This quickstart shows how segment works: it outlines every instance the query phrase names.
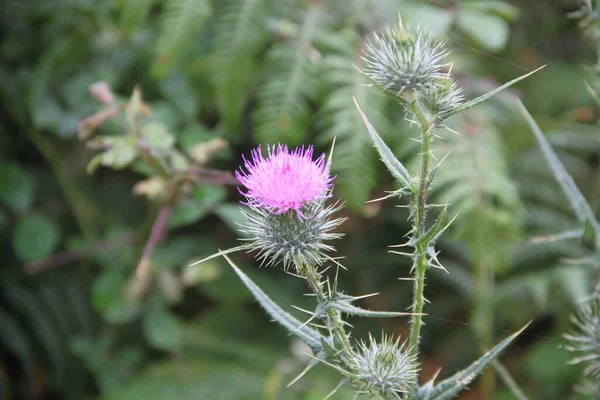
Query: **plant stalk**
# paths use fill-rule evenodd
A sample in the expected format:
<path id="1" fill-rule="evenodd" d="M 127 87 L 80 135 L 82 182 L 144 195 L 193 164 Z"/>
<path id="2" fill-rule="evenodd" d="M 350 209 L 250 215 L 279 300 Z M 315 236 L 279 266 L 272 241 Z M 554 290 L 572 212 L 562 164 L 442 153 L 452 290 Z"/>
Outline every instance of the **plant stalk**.
<path id="1" fill-rule="evenodd" d="M 329 308 L 327 312 L 328 320 L 335 335 L 341 343 L 345 353 L 349 352 L 351 348 L 349 337 L 345 331 L 341 313 L 337 310 L 333 308 Z M 319 303 L 326 301 L 326 295 L 323 289 L 323 286 L 321 282 L 314 266 L 311 265 L 306 267 L 306 279 L 310 288 L 314 292 Z"/>
<path id="2" fill-rule="evenodd" d="M 432 116 L 416 101 L 411 108 L 411 110 L 418 120 L 422 131 L 422 151 L 421 170 L 419 178 L 419 184 L 417 192 L 413 198 L 413 205 L 416 201 L 416 206 L 413 212 L 413 219 L 415 234 L 417 238 L 422 236 L 425 232 L 425 226 L 427 194 L 429 184 L 432 132 L 435 125 Z M 424 295 L 425 279 L 425 275 L 428 265 L 426 254 L 427 249 L 426 245 L 418 245 L 416 249 L 416 253 L 412 311 L 414 313 L 411 319 L 410 327 L 409 350 L 412 356 L 417 356 L 419 352 L 420 330 L 423 323 L 422 319 L 422 315 L 425 299 Z M 413 388 L 410 387 L 408 399 L 412 399 Z"/>

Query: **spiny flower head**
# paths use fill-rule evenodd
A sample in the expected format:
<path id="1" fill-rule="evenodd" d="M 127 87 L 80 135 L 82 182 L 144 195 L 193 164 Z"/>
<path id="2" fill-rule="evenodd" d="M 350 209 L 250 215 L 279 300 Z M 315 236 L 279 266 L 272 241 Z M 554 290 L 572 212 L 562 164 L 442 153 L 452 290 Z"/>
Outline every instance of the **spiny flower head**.
<path id="1" fill-rule="evenodd" d="M 579 310 L 572 318 L 572 322 L 574 326 L 573 332 L 564 336 L 569 342 L 568 350 L 578 353 L 578 356 L 571 361 L 572 364 L 584 363 L 586 366 L 585 373 L 591 375 L 596 379 L 600 378 L 600 297 L 595 297 L 589 302 L 583 305 Z"/>
<path id="2" fill-rule="evenodd" d="M 455 108 L 459 106 L 463 102 L 464 98 L 461 87 L 460 89 L 457 84 L 449 75 L 441 77 L 432 85 L 425 90 L 422 97 L 423 102 L 429 110 L 436 114 L 440 114 Z"/>
<path id="3" fill-rule="evenodd" d="M 263 157 L 260 146 L 253 151 L 251 161 L 244 159 L 244 168 L 236 172 L 236 176 L 245 187 L 245 191 L 240 191 L 246 198 L 249 208 L 243 211 L 247 218 L 241 229 L 248 237 L 244 246 L 247 250 L 258 252 L 258 259 L 269 266 L 281 261 L 286 269 L 293 268 L 297 274 L 302 274 L 308 265 L 317 266 L 332 258 L 327 253 L 335 251 L 334 247 L 325 242 L 342 237 L 342 234 L 332 232 L 343 222 L 344 218 L 332 218 L 333 214 L 342 207 L 338 205 L 326 206 L 325 201 L 331 197 L 333 177 L 329 175 L 329 162 L 326 163 L 324 154 L 313 161 L 313 146 L 297 148 L 290 152 L 286 145 L 267 146 L 267 158 Z"/>
<path id="4" fill-rule="evenodd" d="M 352 385 L 357 389 L 357 393 L 384 398 L 402 398 L 416 382 L 418 374 L 418 367 L 416 358 L 410 355 L 404 344 L 400 345 L 399 338 L 394 341 L 392 338 L 384 335 L 379 343 L 370 335 L 368 342 L 360 342 L 349 358 L 348 367 L 348 376 L 352 381 Z"/>
<path id="5" fill-rule="evenodd" d="M 325 154 L 313 161 L 313 146 L 297 148 L 290 152 L 287 146 L 279 144 L 275 146 L 267 146 L 267 158 L 264 158 L 260 146 L 252 151 L 251 161 L 244 158 L 245 171 L 243 168 L 236 172 L 236 177 L 245 186 L 246 191 L 239 190 L 247 199 L 246 204 L 254 207 L 263 208 L 276 215 L 283 214 L 291 210 L 295 211 L 299 218 L 304 218 L 302 211 L 304 205 L 330 196 L 333 178 L 329 174 L 329 167 L 325 164 Z"/>
<path id="6" fill-rule="evenodd" d="M 405 26 L 400 19 L 397 26 L 385 28 L 381 35 L 375 34 L 373 39 L 366 44 L 363 73 L 368 77 L 379 87 L 407 105 L 422 97 L 426 97 L 425 104 L 434 106 L 431 111 L 436 112 L 439 107 L 445 108 L 449 106 L 454 106 L 462 101 L 460 91 L 453 82 L 448 73 L 443 71 L 450 68 L 450 64 L 443 62 L 450 53 L 443 48 L 443 43 L 435 39 L 433 35 L 420 29 Z"/>
<path id="7" fill-rule="evenodd" d="M 299 218 L 291 211 L 281 214 L 273 214 L 267 209 L 251 205 L 249 211 L 243 211 L 248 219 L 241 230 L 249 236 L 246 246 L 250 251 L 254 250 L 258 252 L 258 259 L 268 265 L 282 262 L 285 269 L 293 268 L 297 274 L 302 274 L 307 265 L 319 266 L 331 258 L 327 253 L 335 251 L 334 247 L 326 243 L 329 240 L 342 238 L 342 234 L 333 232 L 346 218 L 331 218 L 333 214 L 341 208 L 339 205 L 325 206 L 325 199 L 320 199 L 311 203 L 307 203 L 302 209 L 303 218 Z"/>

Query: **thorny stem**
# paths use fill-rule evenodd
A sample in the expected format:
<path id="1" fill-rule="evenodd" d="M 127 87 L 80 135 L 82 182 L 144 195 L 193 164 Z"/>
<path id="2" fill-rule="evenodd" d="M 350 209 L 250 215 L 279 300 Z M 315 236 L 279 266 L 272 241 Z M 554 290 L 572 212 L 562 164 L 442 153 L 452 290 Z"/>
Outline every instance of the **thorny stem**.
<path id="1" fill-rule="evenodd" d="M 410 109 L 417 118 L 422 131 L 422 154 L 421 169 L 418 190 L 415 195 L 416 205 L 413 216 L 414 228 L 416 231 L 416 238 L 421 237 L 425 232 L 425 225 L 427 193 L 429 186 L 429 181 L 431 150 L 431 143 L 432 139 L 431 134 L 435 125 L 432 116 L 420 105 L 417 100 Z M 420 331 L 422 324 L 422 313 L 425 300 L 424 296 L 425 278 L 425 273 L 428 267 L 426 255 L 427 248 L 426 245 L 418 245 L 416 249 L 415 271 L 414 282 L 412 312 L 414 313 L 411 319 L 411 326 L 409 342 L 409 348 L 412 356 L 416 357 L 419 351 Z M 412 399 L 413 387 L 408 390 L 409 395 L 408 400 Z"/>
<path id="2" fill-rule="evenodd" d="M 349 337 L 345 331 L 341 313 L 337 310 L 333 308 L 329 308 L 327 312 L 328 320 L 331 328 L 335 336 L 340 341 L 345 352 L 349 352 L 351 348 Z M 306 279 L 310 288 L 315 294 L 319 303 L 326 301 L 326 295 L 324 291 L 322 282 L 320 281 L 318 273 L 313 265 L 308 265 L 306 268 Z"/>

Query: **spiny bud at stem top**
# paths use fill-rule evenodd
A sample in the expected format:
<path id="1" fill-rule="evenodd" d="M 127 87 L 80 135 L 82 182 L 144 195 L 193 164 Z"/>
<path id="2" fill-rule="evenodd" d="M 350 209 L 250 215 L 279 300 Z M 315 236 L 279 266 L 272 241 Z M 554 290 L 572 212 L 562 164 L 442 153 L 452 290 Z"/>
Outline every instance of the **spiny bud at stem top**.
<path id="1" fill-rule="evenodd" d="M 403 25 L 401 19 L 396 27 L 387 27 L 381 35 L 375 34 L 373 39 L 367 44 L 364 57 L 365 65 L 363 71 L 375 84 L 408 106 L 418 99 L 434 113 L 438 113 L 457 106 L 463 99 L 460 90 L 445 70 L 450 70 L 450 64 L 443 62 L 449 52 L 443 48 L 443 43 L 436 40 L 431 34 L 420 29 Z"/>

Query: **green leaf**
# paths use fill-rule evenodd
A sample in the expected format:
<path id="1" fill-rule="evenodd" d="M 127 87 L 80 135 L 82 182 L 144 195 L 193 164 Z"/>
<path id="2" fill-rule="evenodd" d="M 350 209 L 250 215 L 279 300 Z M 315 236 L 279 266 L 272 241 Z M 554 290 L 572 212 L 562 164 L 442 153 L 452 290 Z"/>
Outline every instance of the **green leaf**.
<path id="1" fill-rule="evenodd" d="M 226 190 L 223 186 L 210 184 L 201 184 L 196 187 L 193 192 L 193 198 L 197 201 L 199 205 L 209 208 L 213 208 L 226 198 Z"/>
<path id="2" fill-rule="evenodd" d="M 118 324 L 129 322 L 137 316 L 140 307 L 136 304 L 126 302 L 124 296 L 124 290 L 126 282 L 126 278 L 124 272 L 120 269 L 115 267 L 111 267 L 104 270 L 94 281 L 92 288 L 92 303 L 97 310 L 102 313 L 105 319 L 110 323 Z"/>
<path id="3" fill-rule="evenodd" d="M 200 207 L 197 202 L 192 199 L 188 198 L 181 201 L 174 207 L 173 212 L 169 221 L 169 228 L 175 228 L 187 225 L 194 223 L 198 221 L 207 215 L 207 210 Z"/>
<path id="4" fill-rule="evenodd" d="M 458 27 L 483 49 L 490 52 L 498 52 L 504 48 L 508 39 L 510 31 L 507 22 L 501 17 L 473 10 L 463 9 L 457 13 L 457 23 Z"/>
<path id="5" fill-rule="evenodd" d="M 502 351 L 511 344 L 514 339 L 527 328 L 528 324 L 498 344 L 479 359 L 465 369 L 446 379 L 434 386 L 434 382 L 430 381 L 416 390 L 414 397 L 415 400 L 448 400 L 453 398 L 466 388 L 490 363 L 499 356 Z"/>
<path id="6" fill-rule="evenodd" d="M 183 265 L 202 251 L 206 251 L 213 248 L 214 244 L 206 238 L 198 235 L 179 235 L 175 236 L 171 236 L 166 243 L 160 245 L 154 252 L 152 258 L 152 263 L 154 268 L 161 270 L 175 269 L 179 270 Z"/>
<path id="7" fill-rule="evenodd" d="M 157 55 L 152 71 L 153 75 L 160 78 L 164 77 L 178 62 L 193 43 L 195 37 L 212 13 L 212 8 L 209 0 L 167 0 L 162 16 L 161 27 L 161 33 L 156 48 Z"/>
<path id="8" fill-rule="evenodd" d="M 315 354 L 322 350 L 321 340 L 326 340 L 315 330 L 303 324 L 287 313 L 283 310 L 275 303 L 245 274 L 226 256 L 224 256 L 227 261 L 242 281 L 269 315 L 277 322 L 283 326 L 305 343 L 312 349 Z"/>
<path id="9" fill-rule="evenodd" d="M 439 114 L 437 118 L 441 121 L 446 119 L 455 114 L 462 112 L 480 104 L 502 91 L 512 86 L 522 80 L 539 71 L 546 66 L 541 67 L 515 79 L 483 95 L 469 101 L 455 108 Z"/>
<path id="10" fill-rule="evenodd" d="M 160 123 L 156 122 L 151 122 L 143 126 L 141 130 L 141 134 L 145 139 L 147 144 L 150 148 L 157 149 L 167 150 L 173 147 L 175 142 L 175 138 L 168 130 L 166 126 Z"/>
<path id="11" fill-rule="evenodd" d="M 222 186 L 206 184 L 197 185 L 192 194 L 192 197 L 179 202 L 175 207 L 169 223 L 170 227 L 178 227 L 195 223 L 213 211 L 226 197 L 226 189 Z"/>
<path id="12" fill-rule="evenodd" d="M 378 134 L 360 108 L 355 99 L 356 106 L 367 128 L 375 146 L 382 160 L 397 181 L 401 186 L 401 188 L 405 188 L 413 192 L 415 191 L 410 175 L 407 170 L 402 164 L 394 155 L 393 153 Z"/>
<path id="13" fill-rule="evenodd" d="M 595 217 L 594 213 L 584 197 L 554 151 L 538 125 L 522 103 L 519 100 L 518 105 L 520 110 L 534 134 L 541 150 L 553 174 L 567 198 L 573 210 L 582 224 L 584 224 L 584 232 L 587 224 L 587 229 L 593 231 L 595 238 L 595 244 L 596 250 L 600 250 L 600 225 Z"/>
<path id="14" fill-rule="evenodd" d="M 205 126 L 200 124 L 196 124 L 185 128 L 179 132 L 177 139 L 178 144 L 180 145 L 183 150 L 189 153 L 194 147 L 200 143 L 208 141 L 217 138 L 218 136 L 216 133 Z"/>
<path id="15" fill-rule="evenodd" d="M 23 261 L 36 261 L 47 257 L 52 254 L 59 244 L 61 237 L 59 226 L 53 221 L 41 214 L 33 214 L 19 220 L 13 234 L 12 240 L 14 249 L 18 257 Z"/>
<path id="16" fill-rule="evenodd" d="M 88 165 L 87 169 L 88 173 L 92 173 L 100 166 L 106 166 L 115 169 L 122 169 L 128 166 L 135 161 L 139 153 L 139 150 L 136 137 L 132 136 L 108 137 L 98 137 L 92 142 L 98 143 L 109 148 L 109 149 L 95 156 Z"/>
<path id="17" fill-rule="evenodd" d="M 33 182 L 28 172 L 16 164 L 5 162 L 0 162 L 0 201 L 15 213 L 20 214 L 28 210 L 32 205 L 34 198 L 34 187 Z"/>
<path id="18" fill-rule="evenodd" d="M 330 306 L 336 309 L 341 312 L 351 315 L 364 317 L 385 318 L 393 318 L 403 316 L 412 315 L 412 313 L 400 312 L 378 311 L 374 311 L 360 308 L 346 302 L 335 302 Z"/>
<path id="19" fill-rule="evenodd" d="M 247 222 L 247 217 L 243 214 L 242 210 L 242 206 L 238 204 L 222 204 L 217 208 L 215 213 L 224 221 L 231 230 L 240 236 L 245 237 L 251 237 L 248 233 L 241 232 L 240 227 Z"/>
<path id="20" fill-rule="evenodd" d="M 447 212 L 447 207 L 444 207 L 442 211 L 431 228 L 421 236 L 417 240 L 416 245 L 424 245 L 426 246 L 435 242 L 440 235 L 445 231 L 452 221 L 446 224 Z"/>
<path id="21" fill-rule="evenodd" d="M 151 346 L 157 349 L 168 351 L 173 351 L 179 347 L 182 337 L 182 329 L 181 322 L 167 309 L 163 306 L 158 305 L 154 305 L 144 312 L 142 324 L 144 335 Z"/>

